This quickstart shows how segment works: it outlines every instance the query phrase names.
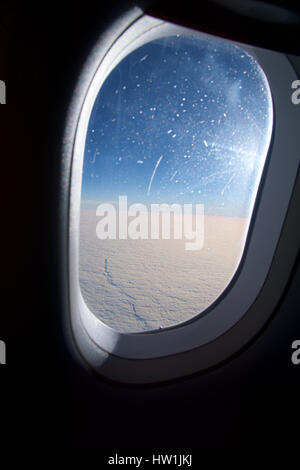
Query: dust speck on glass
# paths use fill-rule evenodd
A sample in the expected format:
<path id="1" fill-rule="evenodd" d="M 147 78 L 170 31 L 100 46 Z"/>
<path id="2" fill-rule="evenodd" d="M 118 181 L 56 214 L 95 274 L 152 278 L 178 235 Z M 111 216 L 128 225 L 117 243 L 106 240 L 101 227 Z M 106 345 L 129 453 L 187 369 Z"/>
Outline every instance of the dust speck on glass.
<path id="1" fill-rule="evenodd" d="M 195 317 L 215 301 L 229 284 L 241 259 L 256 195 L 271 138 L 273 116 L 271 94 L 267 80 L 258 62 L 244 50 L 229 42 L 204 36 L 178 35 L 154 40 L 133 51 L 119 63 L 106 79 L 96 97 L 89 121 L 85 144 L 82 177 L 80 222 L 80 264 L 79 268 L 80 288 L 84 301 L 96 316 L 109 326 L 121 332 L 140 332 L 173 326 Z M 185 239 L 114 239 L 99 239 L 95 231 L 100 218 L 95 214 L 99 203 L 107 203 L 115 207 L 118 215 L 119 196 L 126 196 L 128 205 L 139 202 L 149 208 L 151 204 L 204 204 L 204 244 L 198 251 L 184 250 Z"/>

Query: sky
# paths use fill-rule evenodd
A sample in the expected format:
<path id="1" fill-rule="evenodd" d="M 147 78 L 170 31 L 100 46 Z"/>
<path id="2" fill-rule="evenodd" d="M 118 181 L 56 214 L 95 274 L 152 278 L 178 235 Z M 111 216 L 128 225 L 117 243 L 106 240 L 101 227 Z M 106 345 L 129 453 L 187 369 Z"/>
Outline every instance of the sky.
<path id="1" fill-rule="evenodd" d="M 250 215 L 270 141 L 272 122 L 272 103 L 268 83 L 260 67 L 252 57 L 240 48 L 222 40 L 198 36 L 177 35 L 155 40 L 135 50 L 119 63 L 107 78 L 97 95 L 89 121 L 84 154 L 82 182 L 82 201 L 117 201 L 119 195 L 126 195 L 129 202 L 154 203 L 204 203 L 206 214 L 245 217 Z"/>

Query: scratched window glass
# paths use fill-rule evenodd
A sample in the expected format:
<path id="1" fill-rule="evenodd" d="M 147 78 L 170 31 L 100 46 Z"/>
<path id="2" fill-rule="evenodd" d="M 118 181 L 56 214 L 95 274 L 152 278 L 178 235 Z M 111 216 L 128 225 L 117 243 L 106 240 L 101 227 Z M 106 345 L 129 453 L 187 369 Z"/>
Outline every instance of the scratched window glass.
<path id="1" fill-rule="evenodd" d="M 241 260 L 256 196 L 271 139 L 273 112 L 269 85 L 259 63 L 244 50 L 229 42 L 204 36 L 178 35 L 154 40 L 135 50 L 123 59 L 108 76 L 97 94 L 89 120 L 85 143 L 81 193 L 79 273 L 81 294 L 89 309 L 107 325 L 121 332 L 140 332 L 175 326 L 204 312 L 228 287 Z"/>

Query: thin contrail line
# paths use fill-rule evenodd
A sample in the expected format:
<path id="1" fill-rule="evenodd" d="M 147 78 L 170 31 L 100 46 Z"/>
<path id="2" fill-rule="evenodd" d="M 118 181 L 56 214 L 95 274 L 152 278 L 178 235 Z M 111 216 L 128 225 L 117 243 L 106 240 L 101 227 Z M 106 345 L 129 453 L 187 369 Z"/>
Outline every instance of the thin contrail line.
<path id="1" fill-rule="evenodd" d="M 171 182 L 177 173 L 177 169 L 172 175 L 170 179 Z"/>
<path id="2" fill-rule="evenodd" d="M 235 173 L 233 173 L 229 180 L 224 187 L 221 192 L 221 195 L 223 195 L 225 191 L 229 186 L 231 182 L 235 176 Z"/>
<path id="3" fill-rule="evenodd" d="M 161 155 L 157 161 L 151 177 L 150 180 L 148 187 L 147 194 L 149 196 L 151 188 L 152 182 L 158 167 L 163 157 L 163 155 Z"/>

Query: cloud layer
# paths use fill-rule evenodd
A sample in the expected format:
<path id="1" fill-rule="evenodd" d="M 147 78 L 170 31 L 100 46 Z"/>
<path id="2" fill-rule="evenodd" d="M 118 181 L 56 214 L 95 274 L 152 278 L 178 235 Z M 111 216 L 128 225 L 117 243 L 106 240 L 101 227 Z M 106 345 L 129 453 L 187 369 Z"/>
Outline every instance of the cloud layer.
<path id="1" fill-rule="evenodd" d="M 147 331 L 163 327 L 169 327 L 190 319 L 204 310 L 215 301 L 229 283 L 240 260 L 248 220 L 239 218 L 205 216 L 205 230 L 204 249 L 197 251 L 184 250 L 185 240 L 99 240 L 96 236 L 96 228 L 97 218 L 94 210 L 83 209 L 81 213 L 80 236 L 80 285 L 83 297 L 88 307 L 105 323 L 120 332 L 134 332 Z"/>

